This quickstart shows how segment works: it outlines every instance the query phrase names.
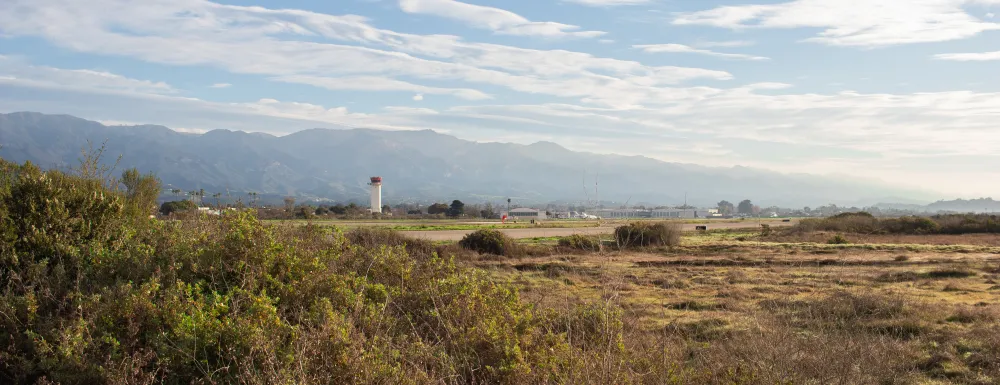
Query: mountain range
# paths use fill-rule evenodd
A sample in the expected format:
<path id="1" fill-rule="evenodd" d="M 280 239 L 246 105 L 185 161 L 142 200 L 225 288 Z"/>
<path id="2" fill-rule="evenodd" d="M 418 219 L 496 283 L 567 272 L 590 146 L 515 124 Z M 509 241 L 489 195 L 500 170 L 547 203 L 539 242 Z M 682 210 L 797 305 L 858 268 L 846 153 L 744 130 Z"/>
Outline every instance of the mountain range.
<path id="1" fill-rule="evenodd" d="M 391 131 L 364 129 L 310 129 L 283 136 L 218 129 L 201 134 L 181 133 L 159 125 L 109 126 L 72 116 L 19 112 L 0 115 L 0 157 L 15 162 L 30 161 L 44 168 L 70 168 L 77 164 L 83 147 L 106 145 L 105 162 L 113 163 L 121 155 L 119 167 L 133 167 L 156 174 L 168 189 L 197 190 L 243 194 L 250 191 L 268 195 L 364 202 L 369 176 L 383 176 L 385 202 L 463 199 L 496 202 L 511 197 L 520 203 L 599 201 L 625 203 L 680 204 L 686 200 L 691 204 L 713 207 L 717 201 L 750 199 L 763 206 L 798 207 L 828 203 L 845 204 L 871 204 L 884 201 L 911 203 L 932 201 L 932 194 L 854 178 L 780 173 L 744 167 L 718 168 L 665 162 L 642 156 L 602 155 L 572 151 L 552 142 L 525 144 L 471 142 L 433 131 Z"/>
<path id="2" fill-rule="evenodd" d="M 891 209 L 906 210 L 920 212 L 965 212 L 990 213 L 1000 212 L 1000 202 L 991 198 L 980 198 L 978 199 L 961 199 L 945 201 L 938 201 L 925 205 L 909 204 L 879 203 L 876 207 L 887 209 Z"/>

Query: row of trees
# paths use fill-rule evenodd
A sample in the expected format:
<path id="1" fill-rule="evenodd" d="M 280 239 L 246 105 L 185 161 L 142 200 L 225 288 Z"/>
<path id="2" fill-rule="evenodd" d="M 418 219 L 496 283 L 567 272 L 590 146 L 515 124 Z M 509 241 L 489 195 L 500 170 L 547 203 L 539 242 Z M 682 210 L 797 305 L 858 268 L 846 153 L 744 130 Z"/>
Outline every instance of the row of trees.
<path id="1" fill-rule="evenodd" d="M 756 215 L 760 213 L 760 207 L 753 204 L 751 200 L 747 199 L 742 201 L 737 205 L 734 204 L 725 200 L 719 202 L 717 206 L 721 214 L 726 215 L 740 214 L 751 215 Z"/>
<path id="2" fill-rule="evenodd" d="M 450 217 L 456 218 L 465 215 L 465 204 L 459 200 L 455 200 L 449 205 L 442 203 L 436 203 L 428 207 L 427 213 L 432 215 L 443 214 Z"/>
<path id="3" fill-rule="evenodd" d="M 213 193 L 209 194 L 203 188 L 198 190 L 194 190 L 187 192 L 187 195 L 191 197 L 189 201 L 195 202 L 196 200 L 198 204 L 202 204 L 206 196 L 210 196 L 216 200 L 216 206 L 220 206 L 220 201 L 223 195 L 222 193 Z M 184 190 L 178 189 L 171 189 L 171 193 L 177 196 L 185 194 Z M 256 193 L 249 193 L 248 195 L 253 202 L 256 198 Z"/>
<path id="4" fill-rule="evenodd" d="M 355 203 L 329 205 L 325 204 L 318 205 L 296 204 L 296 198 L 288 196 L 283 199 L 283 206 L 269 208 L 265 207 L 259 208 L 261 217 L 266 218 L 310 218 L 316 216 L 361 216 L 369 213 L 368 207 L 361 206 Z M 398 215 L 443 215 L 454 218 L 466 216 L 476 216 L 484 218 L 494 218 L 499 214 L 492 203 L 468 206 L 460 200 L 453 200 L 450 204 L 444 203 L 435 203 L 423 209 L 419 205 L 411 204 L 400 204 L 394 207 L 388 205 L 382 206 L 382 213 L 387 214 L 394 213 Z M 160 208 L 161 214 L 168 215 L 178 212 L 197 209 L 205 192 L 201 190 L 187 193 L 190 198 L 182 200 L 165 202 Z M 256 193 L 249 193 L 251 203 L 256 201 Z M 186 194 L 178 189 L 170 191 L 177 195 Z M 235 206 L 244 207 L 242 201 Z M 218 198 L 221 194 L 215 194 L 211 196 Z"/>

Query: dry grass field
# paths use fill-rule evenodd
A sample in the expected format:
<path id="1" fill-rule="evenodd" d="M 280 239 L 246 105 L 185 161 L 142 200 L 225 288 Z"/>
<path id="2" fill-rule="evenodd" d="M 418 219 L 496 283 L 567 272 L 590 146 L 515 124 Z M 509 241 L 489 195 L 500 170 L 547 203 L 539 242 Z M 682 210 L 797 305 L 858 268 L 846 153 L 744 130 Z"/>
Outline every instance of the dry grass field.
<path id="1" fill-rule="evenodd" d="M 551 256 L 474 262 L 496 278 L 514 283 L 527 301 L 559 312 L 580 303 L 596 303 L 622 309 L 626 350 L 657 358 L 657 368 L 674 367 L 673 378 L 683 383 L 953 383 L 1000 384 L 1000 246 L 1000 235 L 939 236 L 847 236 L 854 243 L 834 246 L 825 242 L 832 234 L 776 235 L 765 237 L 737 230 L 699 234 L 687 233 L 681 247 L 592 253 L 556 253 Z"/>

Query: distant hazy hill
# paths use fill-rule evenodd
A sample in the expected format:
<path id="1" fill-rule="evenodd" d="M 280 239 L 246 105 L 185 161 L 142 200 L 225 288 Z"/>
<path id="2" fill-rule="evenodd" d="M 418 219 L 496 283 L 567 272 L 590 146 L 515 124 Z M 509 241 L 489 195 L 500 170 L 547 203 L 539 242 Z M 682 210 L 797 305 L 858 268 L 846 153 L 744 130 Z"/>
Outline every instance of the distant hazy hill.
<path id="1" fill-rule="evenodd" d="M 30 161 L 47 168 L 63 168 L 75 165 L 88 139 L 97 145 L 106 142 L 110 159 L 122 154 L 122 165 L 156 173 L 165 183 L 185 191 L 201 188 L 211 192 L 232 191 L 338 199 L 357 199 L 366 195 L 368 177 L 378 175 L 385 179 L 384 192 L 387 202 L 403 199 L 468 199 L 511 196 L 523 202 L 580 201 L 587 199 L 582 182 L 586 173 L 589 198 L 593 200 L 595 175 L 599 175 L 599 192 L 601 201 L 681 203 L 687 191 L 690 204 L 712 205 L 723 199 L 734 202 L 747 198 L 764 205 L 801 206 L 828 203 L 880 202 L 879 196 L 929 200 L 926 195 L 865 181 L 804 175 L 789 175 L 741 167 L 717 168 L 663 162 L 644 157 L 631 157 L 573 152 L 553 143 L 542 142 L 529 145 L 471 142 L 430 131 L 401 131 L 312 129 L 280 137 L 263 134 L 216 130 L 200 135 L 179 133 L 158 125 L 108 126 L 70 116 L 22 112 L 0 115 L 0 157 L 17 162 Z"/>
<path id="2" fill-rule="evenodd" d="M 946 201 L 939 201 L 926 205 L 911 205 L 889 204 L 880 203 L 878 207 L 886 208 L 905 209 L 909 210 L 933 212 L 942 211 L 969 212 L 1000 212 L 1000 201 L 993 200 L 992 198 L 969 199 L 961 199 Z"/>

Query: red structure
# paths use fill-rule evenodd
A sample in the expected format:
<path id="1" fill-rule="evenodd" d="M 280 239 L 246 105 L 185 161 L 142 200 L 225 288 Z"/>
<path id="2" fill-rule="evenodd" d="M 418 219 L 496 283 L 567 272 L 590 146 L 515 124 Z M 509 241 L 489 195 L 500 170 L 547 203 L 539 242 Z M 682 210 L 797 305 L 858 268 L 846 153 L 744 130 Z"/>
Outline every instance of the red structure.
<path id="1" fill-rule="evenodd" d="M 375 176 L 377 177 L 372 177 L 370 178 L 371 182 L 371 184 L 381 184 L 382 182 L 382 177 L 379 177 Z"/>

